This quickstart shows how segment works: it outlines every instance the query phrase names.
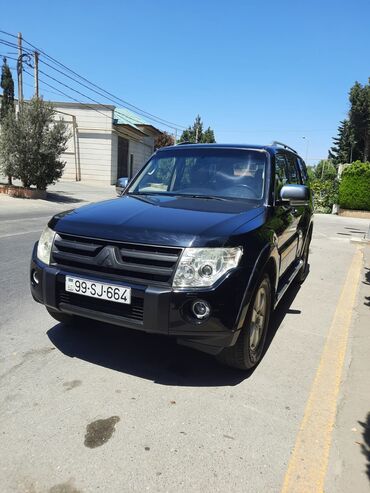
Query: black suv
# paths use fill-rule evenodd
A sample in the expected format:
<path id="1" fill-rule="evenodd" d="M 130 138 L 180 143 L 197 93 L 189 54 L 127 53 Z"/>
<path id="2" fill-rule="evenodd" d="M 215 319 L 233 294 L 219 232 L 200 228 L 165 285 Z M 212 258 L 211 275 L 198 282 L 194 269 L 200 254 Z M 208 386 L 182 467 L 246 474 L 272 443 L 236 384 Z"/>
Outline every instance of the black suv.
<path id="1" fill-rule="evenodd" d="M 135 329 L 176 337 L 179 343 L 216 355 L 219 360 L 235 368 L 250 369 L 258 363 L 262 355 L 271 312 L 293 281 L 302 282 L 307 274 L 309 246 L 312 234 L 312 202 L 305 164 L 293 149 L 277 142 L 270 146 L 202 144 L 180 145 L 159 149 L 124 190 L 121 197 L 58 214 L 52 218 L 34 248 L 30 271 L 31 291 L 35 300 L 44 304 L 53 318 L 64 323 L 77 323 L 81 317 Z"/>

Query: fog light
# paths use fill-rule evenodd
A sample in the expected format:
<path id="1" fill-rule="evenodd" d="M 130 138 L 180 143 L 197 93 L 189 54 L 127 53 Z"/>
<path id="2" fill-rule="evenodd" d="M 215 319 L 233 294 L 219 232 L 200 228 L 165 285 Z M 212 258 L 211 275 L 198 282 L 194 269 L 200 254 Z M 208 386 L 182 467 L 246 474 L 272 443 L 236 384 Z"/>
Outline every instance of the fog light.
<path id="1" fill-rule="evenodd" d="M 38 285 L 39 283 L 39 278 L 38 274 L 36 270 L 33 270 L 32 275 L 32 280 L 34 284 L 34 285 Z"/>
<path id="2" fill-rule="evenodd" d="M 198 301 L 193 302 L 191 306 L 191 309 L 194 316 L 199 320 L 203 320 L 209 317 L 210 313 L 210 308 L 209 304 L 205 301 L 201 300 L 196 300 Z"/>

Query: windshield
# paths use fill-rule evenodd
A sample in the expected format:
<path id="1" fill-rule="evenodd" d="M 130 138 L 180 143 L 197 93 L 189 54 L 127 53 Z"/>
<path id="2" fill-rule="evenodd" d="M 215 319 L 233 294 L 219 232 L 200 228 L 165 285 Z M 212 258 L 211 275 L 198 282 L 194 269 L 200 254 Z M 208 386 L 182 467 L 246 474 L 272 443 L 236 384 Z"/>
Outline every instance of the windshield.
<path id="1" fill-rule="evenodd" d="M 264 196 L 267 156 L 265 151 L 247 149 L 203 148 L 178 148 L 175 150 L 161 151 L 153 157 L 134 181 L 128 192 L 132 194 L 149 194 L 177 195 L 204 198 L 246 199 L 259 202 Z"/>

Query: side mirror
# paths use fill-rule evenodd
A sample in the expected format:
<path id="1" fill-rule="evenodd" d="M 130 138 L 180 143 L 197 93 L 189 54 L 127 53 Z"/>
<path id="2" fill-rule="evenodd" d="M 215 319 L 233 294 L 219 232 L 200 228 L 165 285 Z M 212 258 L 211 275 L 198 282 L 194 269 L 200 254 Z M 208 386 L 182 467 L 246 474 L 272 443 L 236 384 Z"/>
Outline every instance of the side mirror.
<path id="1" fill-rule="evenodd" d="M 122 195 L 128 184 L 129 180 L 127 177 L 121 177 L 123 178 L 119 178 L 116 183 L 116 191 L 118 196 Z"/>
<path id="2" fill-rule="evenodd" d="M 308 205 L 310 198 L 310 192 L 307 186 L 304 185 L 288 184 L 282 187 L 280 193 L 280 197 L 282 202 L 286 202 L 293 206 Z"/>

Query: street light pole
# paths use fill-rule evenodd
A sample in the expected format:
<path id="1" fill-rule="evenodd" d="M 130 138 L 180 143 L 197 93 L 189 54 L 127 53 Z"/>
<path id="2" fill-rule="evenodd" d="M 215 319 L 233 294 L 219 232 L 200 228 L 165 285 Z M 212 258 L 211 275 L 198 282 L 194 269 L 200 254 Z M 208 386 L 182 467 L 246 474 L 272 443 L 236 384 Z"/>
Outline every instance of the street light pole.
<path id="1" fill-rule="evenodd" d="M 306 145 L 305 160 L 307 166 L 308 164 L 308 155 L 309 139 L 307 137 L 303 136 L 302 139 L 306 141 Z"/>

